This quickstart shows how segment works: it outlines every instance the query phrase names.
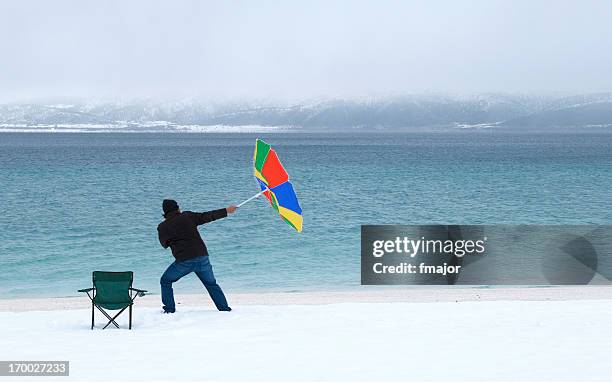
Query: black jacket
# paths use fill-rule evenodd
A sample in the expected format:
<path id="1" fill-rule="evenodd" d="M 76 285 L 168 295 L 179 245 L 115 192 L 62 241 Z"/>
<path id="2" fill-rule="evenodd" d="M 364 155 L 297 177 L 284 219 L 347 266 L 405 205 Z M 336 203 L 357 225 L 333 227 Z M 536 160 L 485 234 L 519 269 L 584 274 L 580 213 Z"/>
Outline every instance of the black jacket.
<path id="1" fill-rule="evenodd" d="M 187 211 L 179 213 L 178 211 L 171 213 L 163 222 L 158 225 L 158 234 L 161 245 L 165 248 L 170 247 L 173 255 L 178 262 L 201 256 L 208 256 L 207 248 L 198 231 L 197 226 L 203 224 L 226 217 L 227 213 L 226 208 L 206 212 L 198 213 Z"/>

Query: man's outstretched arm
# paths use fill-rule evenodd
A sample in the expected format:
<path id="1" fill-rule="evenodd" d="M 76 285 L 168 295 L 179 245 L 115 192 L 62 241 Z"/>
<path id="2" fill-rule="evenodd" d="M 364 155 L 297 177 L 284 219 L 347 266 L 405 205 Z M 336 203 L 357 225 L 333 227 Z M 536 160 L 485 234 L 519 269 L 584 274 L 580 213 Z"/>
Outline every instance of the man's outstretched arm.
<path id="1" fill-rule="evenodd" d="M 234 213 L 238 207 L 231 205 L 226 208 L 199 213 L 192 213 L 195 219 L 196 224 L 199 225 L 211 222 L 225 217 L 229 214 Z"/>

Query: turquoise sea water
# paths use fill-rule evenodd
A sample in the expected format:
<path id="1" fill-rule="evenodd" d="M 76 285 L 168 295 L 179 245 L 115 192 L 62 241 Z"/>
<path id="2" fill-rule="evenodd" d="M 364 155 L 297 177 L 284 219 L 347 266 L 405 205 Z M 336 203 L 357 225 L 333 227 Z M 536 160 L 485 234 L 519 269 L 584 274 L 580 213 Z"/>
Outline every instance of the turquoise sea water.
<path id="1" fill-rule="evenodd" d="M 298 235 L 275 214 L 262 198 L 244 206 L 232 217 L 203 226 L 201 232 L 209 249 L 219 283 L 228 291 L 343 289 L 360 285 L 359 238 L 360 224 L 495 224 L 499 223 L 612 224 L 612 134 L 506 134 L 495 132 L 465 132 L 438 134 L 405 134 L 289 133 L 256 135 L 272 143 L 290 174 L 304 211 L 304 232 Z M 173 258 L 157 242 L 156 227 L 161 220 L 161 199 L 174 197 L 184 210 L 200 211 L 218 208 L 244 200 L 259 190 L 251 174 L 251 160 L 255 134 L 48 134 L 0 133 L 0 186 L 2 190 L 0 218 L 0 298 L 40 295 L 47 296 L 76 295 L 76 289 L 89 286 L 92 270 L 135 270 L 135 285 L 158 293 L 158 278 Z M 189 276 L 176 285 L 177 292 L 202 291 L 197 278 Z"/>

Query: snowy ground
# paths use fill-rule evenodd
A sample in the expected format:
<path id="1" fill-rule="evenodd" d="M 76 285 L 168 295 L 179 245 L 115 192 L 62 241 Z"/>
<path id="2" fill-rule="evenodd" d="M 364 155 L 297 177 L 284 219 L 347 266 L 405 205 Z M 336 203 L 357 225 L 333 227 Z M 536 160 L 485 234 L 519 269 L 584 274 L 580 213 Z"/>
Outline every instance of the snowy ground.
<path id="1" fill-rule="evenodd" d="M 175 315 L 161 315 L 158 308 L 140 306 L 135 309 L 133 330 L 89 330 L 89 309 L 48 311 L 0 312 L 0 360 L 70 360 L 70 377 L 58 380 L 117 381 L 363 381 L 389 380 L 441 381 L 611 381 L 609 359 L 612 352 L 612 300 L 572 300 L 567 301 L 479 301 L 422 303 L 394 302 L 341 303 L 300 305 L 234 305 L 234 312 L 218 312 L 205 307 L 183 305 Z M 127 316 L 118 323 L 126 323 Z"/>

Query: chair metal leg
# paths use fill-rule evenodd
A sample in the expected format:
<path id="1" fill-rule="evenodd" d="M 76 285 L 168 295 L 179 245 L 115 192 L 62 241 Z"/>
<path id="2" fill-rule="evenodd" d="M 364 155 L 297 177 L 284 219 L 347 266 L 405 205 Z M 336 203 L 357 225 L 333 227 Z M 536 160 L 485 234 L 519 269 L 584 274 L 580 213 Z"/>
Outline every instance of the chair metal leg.
<path id="1" fill-rule="evenodd" d="M 109 321 L 103 329 L 106 329 L 112 322 L 119 330 L 119 326 L 115 321 L 120 314 L 124 312 L 127 307 L 125 307 L 119 311 L 114 317 L 107 316 L 109 319 Z M 106 312 L 103 313 L 107 314 Z"/>
<path id="2" fill-rule="evenodd" d="M 132 328 L 132 304 L 130 304 L 129 309 L 129 330 L 133 329 Z"/>
<path id="3" fill-rule="evenodd" d="M 119 314 L 125 310 L 125 308 L 120 311 L 115 317 L 111 317 L 108 313 L 98 306 L 96 304 L 96 308 L 106 316 L 109 321 L 103 328 L 104 329 L 110 325 L 111 323 L 117 328 L 119 328 L 119 325 L 114 321 L 118 316 Z"/>
<path id="4" fill-rule="evenodd" d="M 92 300 L 92 315 L 91 330 L 93 330 L 94 326 L 94 312 L 95 314 L 94 308 L 94 304 Z"/>

